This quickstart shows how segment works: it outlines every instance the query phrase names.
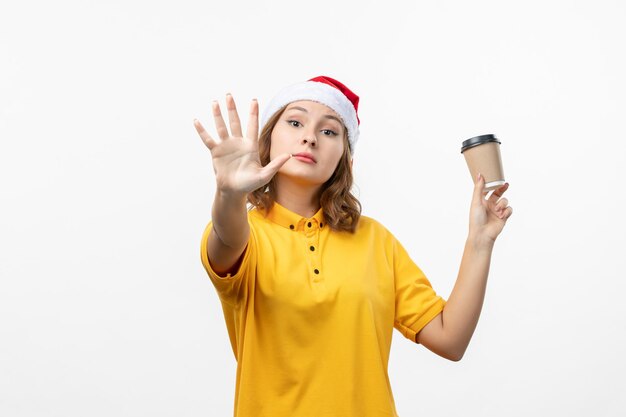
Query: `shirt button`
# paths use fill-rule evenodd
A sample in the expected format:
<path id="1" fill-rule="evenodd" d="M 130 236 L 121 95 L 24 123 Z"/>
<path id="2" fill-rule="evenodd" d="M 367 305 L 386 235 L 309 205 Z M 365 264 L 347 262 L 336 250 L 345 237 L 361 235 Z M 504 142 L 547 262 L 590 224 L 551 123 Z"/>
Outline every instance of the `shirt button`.
<path id="1" fill-rule="evenodd" d="M 315 247 L 314 246 L 310 246 L 310 250 L 313 251 L 315 250 Z"/>
<path id="2" fill-rule="evenodd" d="M 292 230 L 295 228 L 294 225 L 290 225 L 289 228 Z"/>
<path id="3" fill-rule="evenodd" d="M 307 222 L 309 223 L 307 224 L 309 228 L 313 225 L 312 224 L 311 222 Z"/>
<path id="4" fill-rule="evenodd" d="M 318 269 L 314 269 L 314 273 L 317 274 L 319 274 L 319 270 Z"/>

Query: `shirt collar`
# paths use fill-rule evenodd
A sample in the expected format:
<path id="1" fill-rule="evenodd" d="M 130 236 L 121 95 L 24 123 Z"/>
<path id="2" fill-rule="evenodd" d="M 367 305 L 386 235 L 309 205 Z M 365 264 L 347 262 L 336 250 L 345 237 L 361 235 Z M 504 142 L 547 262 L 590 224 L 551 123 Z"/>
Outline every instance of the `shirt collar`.
<path id="1" fill-rule="evenodd" d="M 323 211 L 321 207 L 312 217 L 307 218 L 295 213 L 275 202 L 265 217 L 269 220 L 277 224 L 290 230 L 299 231 L 306 231 L 314 229 L 327 227 L 324 221 Z M 260 214 L 265 214 L 262 210 Z"/>

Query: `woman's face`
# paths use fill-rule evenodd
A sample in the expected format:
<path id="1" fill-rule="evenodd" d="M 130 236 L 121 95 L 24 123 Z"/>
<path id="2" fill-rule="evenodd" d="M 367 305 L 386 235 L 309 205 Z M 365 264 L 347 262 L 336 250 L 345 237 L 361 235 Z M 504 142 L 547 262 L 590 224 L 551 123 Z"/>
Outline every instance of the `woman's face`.
<path id="1" fill-rule="evenodd" d="M 338 114 L 325 105 L 311 101 L 298 101 L 289 104 L 278 120 L 271 135 L 270 161 L 279 154 L 289 153 L 294 156 L 282 166 L 277 175 L 289 177 L 303 183 L 310 185 L 322 185 L 332 176 L 344 151 L 344 139 L 345 129 Z"/>

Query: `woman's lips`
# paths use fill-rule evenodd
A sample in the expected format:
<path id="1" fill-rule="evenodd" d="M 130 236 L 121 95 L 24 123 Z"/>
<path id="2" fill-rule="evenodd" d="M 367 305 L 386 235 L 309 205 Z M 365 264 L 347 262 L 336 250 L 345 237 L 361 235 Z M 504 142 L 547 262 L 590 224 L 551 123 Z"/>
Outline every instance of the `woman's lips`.
<path id="1" fill-rule="evenodd" d="M 300 161 L 311 164 L 315 164 L 316 162 L 314 158 L 310 155 L 306 154 L 296 154 L 292 156 Z"/>

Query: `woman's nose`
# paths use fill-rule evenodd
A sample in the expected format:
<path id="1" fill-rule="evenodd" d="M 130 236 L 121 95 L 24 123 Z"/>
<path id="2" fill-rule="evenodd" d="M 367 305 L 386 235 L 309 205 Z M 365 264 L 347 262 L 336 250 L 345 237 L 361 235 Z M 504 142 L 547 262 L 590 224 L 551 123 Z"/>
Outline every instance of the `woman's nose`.
<path id="1" fill-rule="evenodd" d="M 316 135 L 308 134 L 302 138 L 302 143 L 305 144 L 310 144 L 311 147 L 315 147 L 317 143 L 317 140 L 315 136 Z"/>

